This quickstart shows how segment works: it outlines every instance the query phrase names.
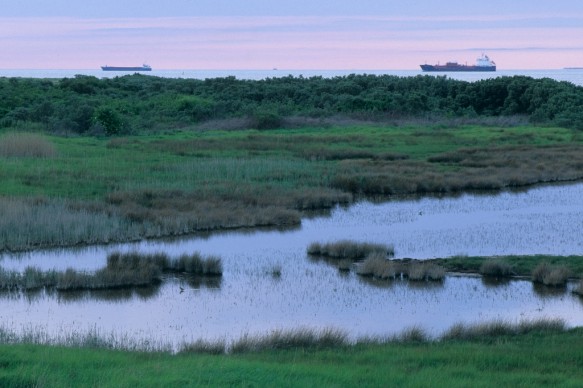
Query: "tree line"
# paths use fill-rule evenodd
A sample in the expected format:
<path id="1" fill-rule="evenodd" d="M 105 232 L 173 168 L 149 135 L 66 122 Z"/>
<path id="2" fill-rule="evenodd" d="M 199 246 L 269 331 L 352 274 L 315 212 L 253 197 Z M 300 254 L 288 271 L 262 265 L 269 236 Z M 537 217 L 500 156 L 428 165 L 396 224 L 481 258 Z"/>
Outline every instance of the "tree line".
<path id="1" fill-rule="evenodd" d="M 54 133 L 103 134 L 108 135 L 138 133 L 163 129 L 185 127 L 209 120 L 235 118 L 252 118 L 257 129 L 277 127 L 283 118 L 292 116 L 321 117 L 337 116 L 379 118 L 394 118 L 415 117 L 428 114 L 447 117 L 503 116 L 526 115 L 531 123 L 556 125 L 583 130 L 583 87 L 546 78 L 539 79 L 523 76 L 501 77 L 473 82 L 454 80 L 441 76 L 422 75 L 411 77 L 401 77 L 389 75 L 352 75 L 328 78 L 318 76 L 309 78 L 289 76 L 256 80 L 244 80 L 228 77 L 201 80 L 193 79 L 175 79 L 136 74 L 106 79 L 82 75 L 60 79 L 0 78 L 0 128 L 16 128 L 33 125 Z"/>

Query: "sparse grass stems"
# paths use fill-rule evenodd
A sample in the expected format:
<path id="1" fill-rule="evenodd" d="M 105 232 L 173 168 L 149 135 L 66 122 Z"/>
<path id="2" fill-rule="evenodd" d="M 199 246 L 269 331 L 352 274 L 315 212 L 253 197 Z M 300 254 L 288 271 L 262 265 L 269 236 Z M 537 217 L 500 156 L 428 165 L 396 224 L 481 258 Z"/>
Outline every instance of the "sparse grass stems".
<path id="1" fill-rule="evenodd" d="M 390 342 L 405 343 L 424 343 L 430 341 L 430 337 L 427 333 L 423 328 L 416 326 L 412 326 L 414 327 L 407 328 L 397 335 L 393 336 Z"/>
<path id="2" fill-rule="evenodd" d="M 269 334 L 253 336 L 249 335 L 245 335 L 232 343 L 229 351 L 234 354 L 266 351 L 271 350 L 292 349 L 296 348 L 309 349 L 316 349 L 337 348 L 347 346 L 349 343 L 347 334 L 343 331 L 332 328 L 327 328 L 320 330 L 305 328 L 288 330 L 275 330 Z"/>
<path id="3" fill-rule="evenodd" d="M 192 342 L 183 344 L 180 348 L 178 352 L 182 354 L 203 354 L 218 355 L 225 354 L 227 348 L 227 344 L 226 340 L 222 339 L 215 341 L 208 341 L 201 339 Z"/>
<path id="4" fill-rule="evenodd" d="M 501 320 L 496 320 L 489 322 L 469 325 L 465 324 L 455 324 L 440 337 L 442 341 L 463 340 L 482 340 L 494 337 L 520 335 L 533 332 L 544 333 L 548 333 L 561 332 L 566 330 L 566 322 L 561 319 L 543 318 L 545 319 L 525 320 L 521 321 L 517 324 L 513 324 L 507 321 Z"/>

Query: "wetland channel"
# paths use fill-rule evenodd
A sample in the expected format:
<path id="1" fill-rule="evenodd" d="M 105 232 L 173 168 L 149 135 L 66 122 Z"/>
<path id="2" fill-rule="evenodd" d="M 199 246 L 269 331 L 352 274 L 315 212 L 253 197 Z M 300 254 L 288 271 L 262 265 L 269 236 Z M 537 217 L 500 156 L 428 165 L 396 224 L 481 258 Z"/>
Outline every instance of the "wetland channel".
<path id="1" fill-rule="evenodd" d="M 522 319 L 563 318 L 569 326 L 583 326 L 583 299 L 569 292 L 573 285 L 560 289 L 535 286 L 530 281 L 516 280 L 493 284 L 478 277 L 448 277 L 442 282 L 376 281 L 358 276 L 352 271 L 344 274 L 324 261 L 308 257 L 306 250 L 311 242 L 334 242 L 342 239 L 394 245 L 396 258 L 431 258 L 456 256 L 534 254 L 583 255 L 583 183 L 565 185 L 545 185 L 518 192 L 506 191 L 495 195 L 466 194 L 455 197 L 402 199 L 379 203 L 364 201 L 345 208 L 337 207 L 328 215 L 304 219 L 300 228 L 283 231 L 233 231 L 179 239 L 8 254 L 0 256 L 1 268 L 21 271 L 28 266 L 62 271 L 68 268 L 91 271 L 104 267 L 107 255 L 113 251 L 146 253 L 163 252 L 173 256 L 195 252 L 219 256 L 223 265 L 223 277 L 209 279 L 170 274 L 156 287 L 103 291 L 61 292 L 50 290 L 0 293 L 0 318 L 3 328 L 17 332 L 38 331 L 59 339 L 75 333 L 93 332 L 137 341 L 152 341 L 175 346 L 197 340 L 235 340 L 246 334 L 266 334 L 275 329 L 316 328 L 336 328 L 346 331 L 351 338 L 396 334 L 413 326 L 425 329 L 429 334 L 438 335 L 456 323 L 476 323 L 500 319 L 516 323 Z"/>

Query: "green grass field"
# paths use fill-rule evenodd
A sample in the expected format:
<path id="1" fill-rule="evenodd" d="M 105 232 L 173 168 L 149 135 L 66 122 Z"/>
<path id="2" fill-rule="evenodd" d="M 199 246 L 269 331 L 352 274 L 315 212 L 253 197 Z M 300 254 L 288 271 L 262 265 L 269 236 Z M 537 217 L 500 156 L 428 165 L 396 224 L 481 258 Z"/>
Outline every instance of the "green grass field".
<path id="1" fill-rule="evenodd" d="M 370 344 L 314 350 L 300 348 L 233 355 L 218 355 L 147 353 L 34 345 L 0 345 L 0 385 L 4 387 L 27 387 L 31 386 L 54 387 L 125 387 L 250 386 L 314 387 L 331 386 L 478 387 L 507 386 L 530 387 L 534 386 L 579 387 L 583 378 L 583 330 L 575 329 L 564 332 L 534 332 L 518 335 L 496 335 L 481 339 L 426 342 L 409 341 L 402 343 Z"/>

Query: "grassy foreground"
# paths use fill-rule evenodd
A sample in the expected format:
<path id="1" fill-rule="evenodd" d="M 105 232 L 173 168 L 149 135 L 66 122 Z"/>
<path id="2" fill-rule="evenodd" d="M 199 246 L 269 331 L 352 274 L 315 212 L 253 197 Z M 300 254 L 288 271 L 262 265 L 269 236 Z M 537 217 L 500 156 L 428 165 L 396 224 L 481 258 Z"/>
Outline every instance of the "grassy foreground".
<path id="1" fill-rule="evenodd" d="M 0 345 L 0 385 L 4 387 L 65 387 L 98 386 L 102 387 L 161 386 L 302 386 L 444 386 L 476 387 L 505 386 L 553 386 L 576 387 L 583 381 L 583 328 L 566 331 L 552 332 L 535 332 L 519 335 L 500 335 L 484 339 L 376 344 L 362 344 L 354 346 L 317 350 L 295 349 L 231 355 L 217 355 L 145 353 L 79 348 L 71 348 L 35 345 Z"/>

